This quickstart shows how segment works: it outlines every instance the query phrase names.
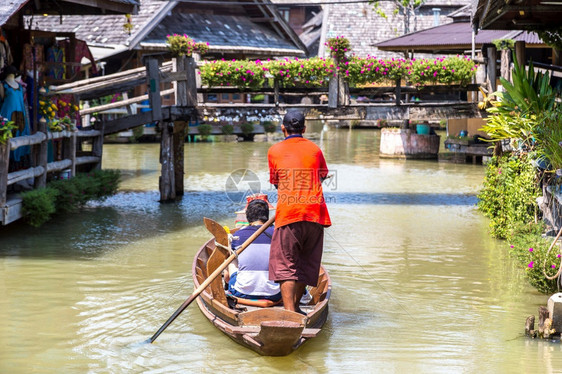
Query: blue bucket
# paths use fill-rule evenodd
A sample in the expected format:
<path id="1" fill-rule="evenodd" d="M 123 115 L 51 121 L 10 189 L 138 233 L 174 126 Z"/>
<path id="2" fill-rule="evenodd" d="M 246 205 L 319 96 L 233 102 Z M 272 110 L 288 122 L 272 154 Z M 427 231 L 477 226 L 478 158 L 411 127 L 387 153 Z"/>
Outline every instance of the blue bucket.
<path id="1" fill-rule="evenodd" d="M 416 130 L 417 134 L 422 135 L 429 135 L 430 131 L 430 126 L 427 124 L 417 124 L 416 126 Z"/>

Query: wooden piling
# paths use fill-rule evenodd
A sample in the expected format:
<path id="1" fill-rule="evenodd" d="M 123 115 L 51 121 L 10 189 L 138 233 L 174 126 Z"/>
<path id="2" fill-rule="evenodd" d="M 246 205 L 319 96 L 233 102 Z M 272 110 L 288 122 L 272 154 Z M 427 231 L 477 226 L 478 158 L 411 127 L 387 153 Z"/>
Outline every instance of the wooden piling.
<path id="1" fill-rule="evenodd" d="M 188 125 L 187 122 L 181 121 L 175 121 L 173 128 L 173 154 L 175 194 L 177 196 L 184 196 L 184 148 L 185 138 L 187 134 Z"/>
<path id="2" fill-rule="evenodd" d="M 173 156 L 173 124 L 166 122 L 160 122 L 161 132 L 161 143 L 160 152 L 161 174 L 159 181 L 160 199 L 161 202 L 170 201 L 176 199 L 174 163 Z"/>

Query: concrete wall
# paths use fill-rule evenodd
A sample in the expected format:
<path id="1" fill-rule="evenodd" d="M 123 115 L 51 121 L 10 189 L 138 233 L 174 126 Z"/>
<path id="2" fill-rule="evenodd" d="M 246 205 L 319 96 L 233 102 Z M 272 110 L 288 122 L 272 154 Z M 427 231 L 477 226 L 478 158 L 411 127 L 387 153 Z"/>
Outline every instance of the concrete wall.
<path id="1" fill-rule="evenodd" d="M 381 129 L 380 152 L 381 157 L 409 158 L 416 159 L 424 159 L 437 158 L 440 144 L 440 136 L 436 135 L 418 135 L 415 131 L 408 129 L 384 128 Z"/>

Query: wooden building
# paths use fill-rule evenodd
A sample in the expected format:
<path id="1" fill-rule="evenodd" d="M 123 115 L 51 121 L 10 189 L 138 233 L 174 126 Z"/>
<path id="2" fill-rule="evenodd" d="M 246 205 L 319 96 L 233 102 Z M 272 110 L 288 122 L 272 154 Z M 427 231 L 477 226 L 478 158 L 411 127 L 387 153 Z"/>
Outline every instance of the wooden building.
<path id="1" fill-rule="evenodd" d="M 272 4 L 266 0 L 260 0 L 251 5 L 247 2 L 229 1 L 222 4 L 215 4 L 211 7 L 197 2 L 176 1 L 141 0 L 138 14 L 130 17 L 131 30 L 124 28 L 126 20 L 123 16 L 87 17 L 44 17 L 36 23 L 41 30 L 58 31 L 72 31 L 87 42 L 104 74 L 135 68 L 143 66 L 143 55 L 160 55 L 162 59 L 169 57 L 167 53 L 166 36 L 172 34 L 187 34 L 198 42 L 208 42 L 210 49 L 204 59 L 263 59 L 281 56 L 306 56 L 307 48 Z M 207 99 L 218 103 L 225 102 L 248 102 L 247 96 L 236 93 L 230 93 L 221 95 L 213 95 Z M 171 95 L 163 99 L 163 105 L 170 105 L 175 101 Z M 171 89 L 163 85 L 162 90 Z"/>

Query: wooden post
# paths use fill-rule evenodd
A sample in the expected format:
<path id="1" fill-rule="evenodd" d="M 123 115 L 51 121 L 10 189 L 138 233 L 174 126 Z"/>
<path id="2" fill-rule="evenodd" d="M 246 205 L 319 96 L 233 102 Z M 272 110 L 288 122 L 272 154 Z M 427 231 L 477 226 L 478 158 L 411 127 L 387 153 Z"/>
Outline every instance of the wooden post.
<path id="1" fill-rule="evenodd" d="M 276 78 L 274 81 L 274 100 L 275 106 L 279 106 L 279 93 L 280 89 L 279 86 L 279 82 Z"/>
<path id="2" fill-rule="evenodd" d="M 349 86 L 342 76 L 338 73 L 338 106 L 345 106 L 349 105 Z"/>
<path id="3" fill-rule="evenodd" d="M 515 44 L 515 53 L 517 61 L 520 66 L 524 66 L 526 64 L 525 45 L 525 41 L 516 41 Z"/>
<path id="4" fill-rule="evenodd" d="M 104 125 L 103 121 L 96 121 L 94 126 L 94 130 L 95 129 L 100 131 L 100 135 L 92 139 L 92 155 L 98 157 L 99 157 L 99 162 L 93 166 L 93 169 L 101 169 L 102 163 L 103 146 L 104 132 Z"/>
<path id="5" fill-rule="evenodd" d="M 487 47 L 487 72 L 488 80 L 489 94 L 495 92 L 497 88 L 496 84 L 497 72 L 496 74 L 497 68 L 497 50 L 495 46 Z"/>
<path id="6" fill-rule="evenodd" d="M 195 88 L 194 88 L 196 95 L 198 104 L 199 103 L 203 103 L 204 101 L 203 94 L 197 94 L 196 91 L 202 87 L 202 79 L 200 74 L 197 74 L 197 64 L 201 59 L 201 55 L 198 53 L 193 53 L 193 72 L 195 79 Z M 190 84 L 188 81 L 188 88 Z"/>
<path id="7" fill-rule="evenodd" d="M 46 137 L 37 147 L 38 152 L 37 157 L 36 166 L 42 166 L 44 171 L 42 174 L 35 178 L 34 185 L 35 189 L 36 188 L 46 187 L 47 168 L 48 158 L 48 137 Z M 46 131 L 47 124 L 45 120 L 41 120 L 37 122 L 37 132 L 41 132 L 47 135 L 47 129 Z"/>
<path id="8" fill-rule="evenodd" d="M 188 126 L 187 122 L 181 121 L 175 121 L 173 129 L 173 156 L 175 188 L 175 192 L 176 196 L 184 196 L 184 144 Z"/>
<path id="9" fill-rule="evenodd" d="M 399 79 L 396 80 L 395 93 L 395 102 L 396 106 L 400 106 L 401 104 L 401 80 Z"/>
<path id="10" fill-rule="evenodd" d="M 510 76 L 511 54 L 511 50 L 509 49 L 502 49 L 501 52 L 500 71 L 501 77 L 509 81 L 510 81 Z"/>
<path id="11" fill-rule="evenodd" d="M 186 89 L 186 106 L 191 107 L 197 107 L 198 101 L 197 88 L 201 86 L 200 81 L 198 84 L 197 79 L 196 69 L 197 65 L 194 58 L 186 58 L 186 63 L 185 68 L 187 76 Z"/>
<path id="12" fill-rule="evenodd" d="M 160 76 L 159 72 L 158 61 L 153 58 L 149 58 L 146 63 L 147 75 L 147 80 L 148 92 L 151 109 L 152 117 L 152 121 L 158 121 L 162 119 L 161 101 L 160 90 Z"/>
<path id="13" fill-rule="evenodd" d="M 160 199 L 161 202 L 169 201 L 175 199 L 176 195 L 175 186 L 175 177 L 173 157 L 173 125 L 166 122 L 161 122 L 161 145 L 160 152 L 161 174 L 159 181 Z"/>
<path id="14" fill-rule="evenodd" d="M 7 198 L 7 187 L 9 167 L 9 160 L 10 146 L 9 141 L 5 144 L 0 144 L 0 214 L 4 215 L 3 214 L 3 208 L 5 207 Z M 4 217 L 0 217 L 3 221 Z"/>
<path id="15" fill-rule="evenodd" d="M 336 76 L 331 76 L 329 82 L 328 104 L 329 109 L 330 108 L 337 108 L 338 104 L 338 95 L 339 91 L 338 86 L 338 77 Z"/>
<path id="16" fill-rule="evenodd" d="M 70 137 L 63 140 L 63 159 L 67 159 L 71 160 L 70 177 L 74 177 L 76 174 L 76 149 L 77 139 L 76 132 L 73 132 Z"/>

